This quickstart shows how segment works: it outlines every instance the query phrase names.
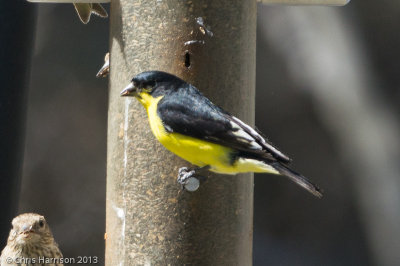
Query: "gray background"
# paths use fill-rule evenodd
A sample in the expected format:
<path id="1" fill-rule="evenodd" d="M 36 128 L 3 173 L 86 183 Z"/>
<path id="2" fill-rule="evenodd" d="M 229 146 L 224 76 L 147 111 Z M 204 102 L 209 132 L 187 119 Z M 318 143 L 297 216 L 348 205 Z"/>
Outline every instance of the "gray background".
<path id="1" fill-rule="evenodd" d="M 254 265 L 394 265 L 400 260 L 398 240 L 399 179 L 399 143 L 397 138 L 399 117 L 399 39 L 400 6 L 396 0 L 376 1 L 352 1 L 347 7 L 338 8 L 322 7 L 273 7 L 259 6 L 257 45 L 257 78 L 256 125 L 277 146 L 294 159 L 293 167 L 320 185 L 326 191 L 323 200 L 316 199 L 284 178 L 268 175 L 255 175 Z M 31 211 L 45 215 L 65 257 L 98 256 L 104 262 L 106 140 L 107 102 L 107 79 L 96 79 L 95 74 L 103 62 L 103 56 L 108 50 L 108 21 L 94 16 L 88 26 L 80 23 L 71 4 L 40 4 L 38 14 L 34 55 L 32 65 L 22 189 L 19 209 L 21 213 Z"/>

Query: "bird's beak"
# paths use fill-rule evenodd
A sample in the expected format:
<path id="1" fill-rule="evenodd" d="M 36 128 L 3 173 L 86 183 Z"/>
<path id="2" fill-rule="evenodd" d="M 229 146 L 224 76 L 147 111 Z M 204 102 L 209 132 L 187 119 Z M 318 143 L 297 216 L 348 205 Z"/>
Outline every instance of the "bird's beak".
<path id="1" fill-rule="evenodd" d="M 109 73 L 109 62 L 106 62 L 98 72 L 96 75 L 97 78 L 102 77 L 106 77 Z"/>
<path id="2" fill-rule="evenodd" d="M 34 233 L 34 231 L 32 225 L 28 224 L 27 224 L 22 227 L 22 231 L 21 233 L 25 235 L 29 235 L 29 233 Z"/>
<path id="3" fill-rule="evenodd" d="M 137 88 L 134 85 L 132 81 L 123 91 L 121 91 L 120 95 L 123 96 L 136 96 L 137 92 Z"/>
<path id="4" fill-rule="evenodd" d="M 109 54 L 108 52 L 105 56 L 105 62 L 103 66 L 101 68 L 96 75 L 97 78 L 102 77 L 106 77 L 109 73 L 110 68 L 109 61 Z"/>

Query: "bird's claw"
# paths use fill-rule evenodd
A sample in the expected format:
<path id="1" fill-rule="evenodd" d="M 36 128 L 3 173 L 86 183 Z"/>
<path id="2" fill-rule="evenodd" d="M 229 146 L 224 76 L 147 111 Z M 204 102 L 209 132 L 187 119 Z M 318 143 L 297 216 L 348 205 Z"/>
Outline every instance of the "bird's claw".
<path id="1" fill-rule="evenodd" d="M 182 188 L 192 192 L 197 190 L 199 188 L 200 184 L 200 180 L 205 179 L 204 177 L 200 176 L 195 176 L 196 171 L 194 170 L 190 170 L 189 168 L 185 167 L 181 167 L 178 172 L 178 175 L 177 182 L 182 185 Z"/>
<path id="2" fill-rule="evenodd" d="M 189 178 L 195 174 L 195 170 L 191 170 L 187 167 L 181 167 L 178 171 L 178 180 L 177 178 L 178 183 L 183 184 L 184 181 Z"/>

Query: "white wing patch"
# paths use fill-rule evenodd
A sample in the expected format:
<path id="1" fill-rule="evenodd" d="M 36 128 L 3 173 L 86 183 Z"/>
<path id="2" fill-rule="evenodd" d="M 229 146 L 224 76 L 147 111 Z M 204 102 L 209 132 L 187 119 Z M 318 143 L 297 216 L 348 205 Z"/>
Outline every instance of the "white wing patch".
<path id="1" fill-rule="evenodd" d="M 233 116 L 231 117 L 232 119 L 231 124 L 234 130 L 235 129 L 239 129 L 236 131 L 232 133 L 237 136 L 240 139 L 242 139 L 248 142 L 254 149 L 258 150 L 262 150 L 263 148 L 267 151 L 273 153 L 273 155 L 277 156 L 286 161 L 290 161 L 289 157 L 288 157 L 281 152 L 270 144 L 258 133 L 251 127 L 243 122 L 239 119 Z"/>
<path id="2" fill-rule="evenodd" d="M 232 127 L 233 130 L 232 134 L 236 136 L 238 141 L 241 141 L 246 143 L 250 145 L 252 149 L 257 150 L 262 150 L 262 146 L 256 142 L 255 138 L 254 138 L 245 131 L 237 124 L 231 121 L 230 123 Z"/>

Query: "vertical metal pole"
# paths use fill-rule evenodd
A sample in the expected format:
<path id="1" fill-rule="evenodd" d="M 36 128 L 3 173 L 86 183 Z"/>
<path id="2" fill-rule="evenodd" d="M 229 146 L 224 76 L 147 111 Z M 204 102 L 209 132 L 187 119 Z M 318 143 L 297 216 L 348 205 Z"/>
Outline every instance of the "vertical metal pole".
<path id="1" fill-rule="evenodd" d="M 199 265 L 252 265 L 253 177 L 251 173 L 235 176 L 213 175 L 194 193 L 182 191 L 176 182 L 178 168 L 188 164 L 171 153 L 155 140 L 150 130 L 145 110 L 135 99 L 122 98 L 118 95 L 134 75 L 147 70 L 160 70 L 172 73 L 193 84 L 216 103 L 251 125 L 254 121 L 255 75 L 256 5 L 256 0 L 211 0 L 189 1 L 174 0 L 146 1 L 116 0 L 111 3 L 111 65 L 108 131 L 106 253 L 106 265 Z M 202 30 L 196 20 L 199 16 L 214 34 Z"/>
<path id="2" fill-rule="evenodd" d="M 5 246 L 10 227 L 11 220 L 16 213 L 17 209 L 23 160 L 25 117 L 29 71 L 29 64 L 33 40 L 35 8 L 30 4 L 22 0 L 15 0 L 11 1 L 0 1 L 0 82 L 1 86 L 0 93 L 0 201 L 2 205 L 0 212 L 0 247 Z"/>

